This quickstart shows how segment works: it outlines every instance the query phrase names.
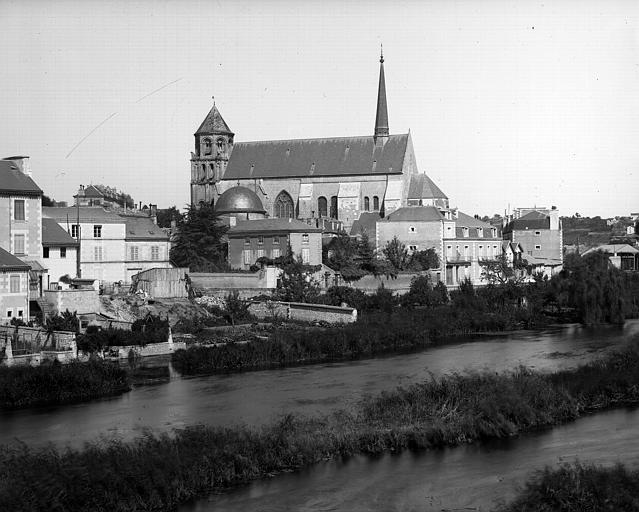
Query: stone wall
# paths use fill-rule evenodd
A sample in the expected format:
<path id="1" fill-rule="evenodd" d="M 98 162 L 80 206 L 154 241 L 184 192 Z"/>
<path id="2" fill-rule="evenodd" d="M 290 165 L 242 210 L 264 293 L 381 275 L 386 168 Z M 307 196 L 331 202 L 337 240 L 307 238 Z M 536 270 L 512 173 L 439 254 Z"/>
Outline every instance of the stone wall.
<path id="1" fill-rule="evenodd" d="M 193 287 L 206 290 L 217 289 L 223 289 L 227 294 L 230 290 L 249 289 L 263 290 L 274 289 L 277 285 L 277 276 L 280 270 L 273 267 L 269 267 L 254 273 L 227 272 L 219 273 L 190 273 L 189 275 Z"/>
<path id="2" fill-rule="evenodd" d="M 92 289 L 70 289 L 56 291 L 44 290 L 44 299 L 59 313 L 66 311 L 67 309 L 72 312 L 77 312 L 77 314 L 98 312 L 100 308 L 99 296 L 97 291 Z"/>
<path id="3" fill-rule="evenodd" d="M 249 309 L 251 313 L 259 319 L 272 320 L 290 320 L 314 322 L 321 321 L 332 323 L 351 323 L 357 321 L 357 310 L 353 308 L 315 304 L 284 302 L 278 302 L 276 301 L 268 302 L 263 301 L 250 304 Z"/>

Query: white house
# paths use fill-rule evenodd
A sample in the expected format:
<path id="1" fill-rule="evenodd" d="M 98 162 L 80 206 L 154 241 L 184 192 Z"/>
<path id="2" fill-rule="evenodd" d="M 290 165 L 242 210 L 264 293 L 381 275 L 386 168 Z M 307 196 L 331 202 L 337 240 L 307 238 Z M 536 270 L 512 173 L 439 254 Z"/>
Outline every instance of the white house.
<path id="1" fill-rule="evenodd" d="M 105 284 L 119 282 L 128 283 L 133 274 L 151 268 L 166 268 L 171 266 L 169 260 L 169 238 L 146 214 L 134 213 L 120 213 L 99 207 L 43 207 L 44 216 L 53 219 L 73 238 L 80 238 L 80 265 L 82 278 L 93 278 Z"/>

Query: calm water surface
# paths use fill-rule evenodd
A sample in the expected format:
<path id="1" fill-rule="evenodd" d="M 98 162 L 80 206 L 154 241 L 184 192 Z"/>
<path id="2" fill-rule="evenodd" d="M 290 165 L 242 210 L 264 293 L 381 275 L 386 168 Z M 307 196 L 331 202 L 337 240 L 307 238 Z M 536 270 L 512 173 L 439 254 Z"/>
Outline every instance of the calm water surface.
<path id="1" fill-rule="evenodd" d="M 373 511 L 398 512 L 489 511 L 500 501 L 509 501 L 537 469 L 577 460 L 604 465 L 612 465 L 621 461 L 631 468 L 639 468 L 639 410 L 616 410 L 597 414 L 554 429 L 513 439 L 419 453 L 406 452 L 378 457 L 357 456 L 347 460 L 322 463 L 305 470 L 255 482 L 231 492 L 181 507 L 179 512 L 261 512 L 318 512 L 333 511 L 356 512 Z"/>
<path id="2" fill-rule="evenodd" d="M 146 430 L 162 432 L 192 424 L 227 425 L 242 423 L 256 425 L 268 422 L 277 416 L 289 412 L 309 414 L 320 413 L 355 403 L 365 395 L 421 381 L 432 375 L 469 370 L 501 371 L 523 365 L 541 370 L 552 370 L 574 366 L 599 356 L 619 346 L 639 331 L 639 321 L 630 321 L 623 327 L 602 327 L 590 329 L 575 325 L 560 326 L 537 331 L 524 331 L 449 344 L 424 350 L 420 352 L 352 362 L 325 364 L 285 369 L 191 378 L 182 378 L 173 371 L 169 383 L 139 387 L 120 397 L 76 405 L 6 412 L 0 413 L 0 439 L 5 443 L 17 439 L 33 445 L 47 443 L 78 446 L 101 435 L 129 439 L 140 435 Z"/>

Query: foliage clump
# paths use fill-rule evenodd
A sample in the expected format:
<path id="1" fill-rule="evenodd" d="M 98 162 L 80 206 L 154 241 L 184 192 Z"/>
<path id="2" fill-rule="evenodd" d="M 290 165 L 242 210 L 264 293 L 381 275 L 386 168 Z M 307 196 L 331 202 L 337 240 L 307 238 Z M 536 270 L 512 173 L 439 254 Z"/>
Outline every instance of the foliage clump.
<path id="1" fill-rule="evenodd" d="M 189 206 L 183 216 L 178 218 L 177 229 L 171 248 L 170 259 L 173 264 L 180 267 L 188 267 L 191 272 L 213 272 L 225 270 L 227 266 L 226 260 L 227 248 L 224 237 L 229 228 L 221 223 L 219 216 L 211 204 L 203 204 L 199 206 Z"/>
<path id="2" fill-rule="evenodd" d="M 9 409 L 48 405 L 56 405 L 86 401 L 97 398 L 119 394 L 128 391 L 130 387 L 126 371 L 114 364 L 100 361 L 91 361 L 87 363 L 74 362 L 63 365 L 56 361 L 52 364 L 35 367 L 27 366 L 0 367 L 0 408 Z"/>

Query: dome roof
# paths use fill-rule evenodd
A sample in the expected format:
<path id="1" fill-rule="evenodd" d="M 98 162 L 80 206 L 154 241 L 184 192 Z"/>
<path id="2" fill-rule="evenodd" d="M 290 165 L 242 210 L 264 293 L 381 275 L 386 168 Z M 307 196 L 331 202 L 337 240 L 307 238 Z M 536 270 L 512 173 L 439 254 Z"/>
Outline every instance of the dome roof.
<path id="1" fill-rule="evenodd" d="M 221 214 L 238 213 L 265 213 L 263 206 L 261 201 L 255 192 L 245 187 L 239 186 L 235 186 L 224 192 L 219 198 L 215 206 L 216 211 Z"/>

